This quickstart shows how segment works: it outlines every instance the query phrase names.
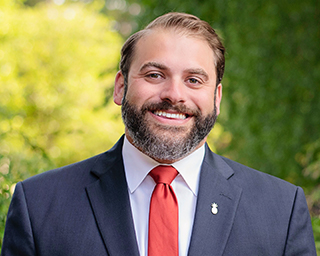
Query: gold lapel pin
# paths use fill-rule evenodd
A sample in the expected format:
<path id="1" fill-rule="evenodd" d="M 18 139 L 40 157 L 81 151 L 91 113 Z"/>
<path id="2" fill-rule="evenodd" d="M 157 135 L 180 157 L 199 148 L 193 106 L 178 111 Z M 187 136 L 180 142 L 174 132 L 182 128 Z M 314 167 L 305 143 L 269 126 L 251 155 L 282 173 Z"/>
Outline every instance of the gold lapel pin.
<path id="1" fill-rule="evenodd" d="M 218 212 L 218 205 L 216 203 L 212 203 L 211 206 L 211 210 L 212 214 L 216 215 Z"/>

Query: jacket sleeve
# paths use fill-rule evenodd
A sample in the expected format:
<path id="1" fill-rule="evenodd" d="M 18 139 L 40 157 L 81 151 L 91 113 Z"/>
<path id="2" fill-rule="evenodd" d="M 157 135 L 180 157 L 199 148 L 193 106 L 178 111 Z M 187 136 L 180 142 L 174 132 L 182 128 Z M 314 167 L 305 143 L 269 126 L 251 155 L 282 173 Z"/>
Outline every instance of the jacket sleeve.
<path id="1" fill-rule="evenodd" d="M 287 237 L 287 241 L 284 256 L 317 256 L 316 252 L 315 245 L 312 228 L 310 217 L 305 197 L 302 188 L 298 187 L 292 211 L 291 216 Z"/>
<path id="2" fill-rule="evenodd" d="M 1 256 L 32 256 L 36 255 L 31 223 L 30 221 L 27 204 L 23 187 L 22 183 L 18 182 L 16 186 L 14 194 L 8 212 L 5 230 L 2 248 Z"/>

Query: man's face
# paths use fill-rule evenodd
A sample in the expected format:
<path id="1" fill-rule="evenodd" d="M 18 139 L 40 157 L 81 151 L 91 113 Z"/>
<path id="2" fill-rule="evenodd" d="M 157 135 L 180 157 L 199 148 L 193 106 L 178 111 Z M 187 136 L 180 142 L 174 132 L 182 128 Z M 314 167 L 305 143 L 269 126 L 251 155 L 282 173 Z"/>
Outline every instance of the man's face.
<path id="1" fill-rule="evenodd" d="M 207 136 L 214 124 L 216 117 L 220 111 L 220 104 L 222 93 L 221 83 L 216 88 L 216 76 L 213 52 L 206 41 L 167 30 L 156 29 L 151 31 L 138 41 L 128 75 L 127 92 L 124 91 L 124 76 L 119 72 L 116 78 L 114 96 L 115 104 L 122 105 L 122 114 L 126 129 L 126 136 L 130 142 L 143 152 L 159 162 L 170 163 L 179 160 L 204 144 Z"/>

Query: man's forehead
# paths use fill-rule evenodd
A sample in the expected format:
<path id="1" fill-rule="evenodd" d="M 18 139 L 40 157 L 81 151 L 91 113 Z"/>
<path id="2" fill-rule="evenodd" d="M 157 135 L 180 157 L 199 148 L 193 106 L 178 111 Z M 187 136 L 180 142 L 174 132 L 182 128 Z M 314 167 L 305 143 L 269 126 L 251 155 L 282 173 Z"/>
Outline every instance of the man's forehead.
<path id="1" fill-rule="evenodd" d="M 174 56 L 170 50 L 176 46 L 178 50 L 184 51 L 186 56 L 188 56 L 192 48 L 194 49 L 196 46 L 200 49 L 208 49 L 205 51 L 201 51 L 202 56 L 206 61 L 212 63 L 215 67 L 215 56 L 213 51 L 207 41 L 202 38 L 196 37 L 192 37 L 187 34 L 176 34 L 174 30 L 170 29 L 154 29 L 149 31 L 142 37 L 138 40 L 134 52 L 135 52 L 132 59 L 133 60 L 131 64 L 135 63 L 139 66 L 134 67 L 140 71 L 149 67 L 158 68 L 162 70 L 168 69 L 168 64 L 170 59 Z M 191 70 L 190 74 L 191 73 L 207 73 L 201 71 L 201 66 L 190 66 L 185 68 Z M 190 60 L 200 56 L 196 54 L 194 55 L 190 55 Z M 167 57 L 165 50 L 167 46 L 169 50 L 169 54 Z M 178 60 L 179 64 L 185 64 Z M 186 37 L 187 41 L 182 39 Z M 182 47 L 186 45 L 188 47 Z M 161 51 L 164 54 L 160 54 Z M 216 71 L 214 67 L 214 72 Z M 181 42 L 183 40 L 183 44 Z"/>
<path id="2" fill-rule="evenodd" d="M 183 42 L 191 45 L 201 44 L 205 48 L 207 47 L 213 52 L 210 45 L 207 40 L 200 36 L 187 33 L 178 33 L 173 29 L 154 28 L 147 31 L 137 40 L 134 51 L 134 57 L 137 57 L 136 53 L 138 52 L 143 55 L 143 52 L 157 46 L 159 47 L 159 44 L 161 44 L 162 48 L 179 38 L 183 39 L 184 38 L 191 39 Z M 146 46 L 152 47 L 147 49 Z"/>
<path id="3" fill-rule="evenodd" d="M 163 34 L 166 35 L 171 36 L 169 35 L 176 36 L 184 36 L 188 38 L 200 40 L 200 41 L 204 42 L 211 48 L 209 43 L 205 36 L 200 33 L 197 33 L 186 28 L 178 27 L 162 27 L 158 26 L 160 27 L 155 27 L 148 29 L 143 30 L 141 35 L 139 39 L 137 40 L 137 44 L 141 41 L 145 40 L 151 35 Z"/>

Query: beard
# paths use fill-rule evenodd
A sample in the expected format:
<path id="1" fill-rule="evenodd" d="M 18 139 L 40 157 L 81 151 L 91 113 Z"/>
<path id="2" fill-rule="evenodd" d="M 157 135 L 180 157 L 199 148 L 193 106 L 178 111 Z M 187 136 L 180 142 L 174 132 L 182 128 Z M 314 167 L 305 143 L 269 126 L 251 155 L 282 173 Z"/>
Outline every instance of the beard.
<path id="1" fill-rule="evenodd" d="M 133 139 L 132 143 L 145 154 L 154 159 L 160 161 L 174 161 L 182 158 L 193 152 L 209 133 L 214 126 L 217 116 L 215 103 L 213 112 L 204 117 L 199 109 L 195 110 L 188 109 L 185 105 L 173 105 L 166 101 L 155 103 L 144 104 L 139 110 L 135 105 L 130 103 L 124 98 L 122 104 L 122 118 L 129 135 Z M 156 110 L 173 110 L 182 113 L 191 113 L 194 120 L 194 123 L 188 132 L 188 127 L 173 126 L 169 126 L 161 124 L 153 124 L 154 128 L 147 120 L 147 112 L 153 112 Z"/>

